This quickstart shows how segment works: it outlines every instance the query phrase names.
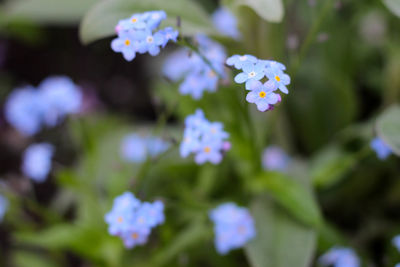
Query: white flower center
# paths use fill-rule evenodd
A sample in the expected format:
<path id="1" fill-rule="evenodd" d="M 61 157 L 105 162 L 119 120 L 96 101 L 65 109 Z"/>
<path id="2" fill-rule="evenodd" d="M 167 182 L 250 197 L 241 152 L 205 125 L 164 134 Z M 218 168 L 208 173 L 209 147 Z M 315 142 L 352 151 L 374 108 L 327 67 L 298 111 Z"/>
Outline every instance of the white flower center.
<path id="1" fill-rule="evenodd" d="M 256 76 L 256 73 L 253 71 L 249 73 L 248 76 L 250 78 L 252 78 Z"/>
<path id="2" fill-rule="evenodd" d="M 247 60 L 247 56 L 243 55 L 245 56 L 240 56 L 239 59 L 240 61 L 244 61 Z"/>
<path id="3" fill-rule="evenodd" d="M 153 43 L 154 39 L 152 36 L 148 36 L 146 39 L 147 43 Z"/>

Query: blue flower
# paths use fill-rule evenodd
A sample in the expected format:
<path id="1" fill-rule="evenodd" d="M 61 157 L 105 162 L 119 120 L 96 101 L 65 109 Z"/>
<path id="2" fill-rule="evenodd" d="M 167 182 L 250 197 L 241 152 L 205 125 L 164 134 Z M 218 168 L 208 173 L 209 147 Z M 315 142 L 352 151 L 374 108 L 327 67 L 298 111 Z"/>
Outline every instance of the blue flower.
<path id="1" fill-rule="evenodd" d="M 275 88 L 277 88 L 282 92 L 286 94 L 288 94 L 288 90 L 286 86 L 290 84 L 290 79 L 289 75 L 283 73 L 283 72 L 280 68 L 276 67 L 269 67 L 265 69 L 265 73 L 268 79 L 274 83 Z"/>
<path id="2" fill-rule="evenodd" d="M 234 66 L 236 69 L 240 70 L 242 69 L 244 64 L 247 63 L 251 63 L 256 64 L 258 61 L 259 60 L 255 57 L 251 55 L 233 55 L 226 60 L 226 64 L 230 66 Z"/>
<path id="3" fill-rule="evenodd" d="M 254 64 L 250 62 L 247 62 L 243 64 L 242 68 L 243 72 L 236 75 L 234 79 L 236 83 L 242 83 L 246 82 L 245 88 L 250 91 L 250 87 L 251 81 L 256 81 L 260 80 L 264 77 L 265 73 L 264 72 L 265 68 L 263 64 L 259 63 Z"/>
<path id="4" fill-rule="evenodd" d="M 220 78 L 226 77 L 226 72 L 224 67 L 224 63 L 226 56 L 225 50 L 222 46 L 203 35 L 197 35 L 195 38 L 195 42 L 197 42 L 199 51 L 207 60 L 207 62 L 197 54 L 189 53 L 190 51 L 186 49 L 179 50 L 166 59 L 163 68 L 163 72 L 165 76 L 174 81 L 183 80 L 179 88 L 180 93 L 184 95 L 188 94 L 198 101 L 203 95 L 203 91 L 215 92 Z"/>
<path id="5" fill-rule="evenodd" d="M 392 243 L 400 253 L 400 235 L 395 236 L 392 240 Z"/>
<path id="6" fill-rule="evenodd" d="M 52 145 L 45 143 L 41 143 L 39 144 L 35 144 L 31 145 L 26 149 L 24 153 L 23 158 L 22 170 L 25 175 L 30 178 L 37 182 L 43 182 L 47 177 L 51 169 L 51 159 L 53 155 L 54 149 Z"/>
<path id="7" fill-rule="evenodd" d="M 233 203 L 225 203 L 212 210 L 209 215 L 214 224 L 215 244 L 218 253 L 225 254 L 229 252 L 230 250 L 242 247 L 249 241 L 255 237 L 256 233 L 253 219 L 249 212 L 246 208 L 239 207 Z"/>
<path id="8" fill-rule="evenodd" d="M 66 115 L 71 114 L 78 113 L 80 110 L 82 102 L 82 93 L 79 88 L 75 85 L 71 79 L 65 76 L 51 76 L 42 81 L 38 88 L 40 92 L 40 98 L 44 105 L 44 110 L 43 119 L 45 124 L 52 127 L 58 124 Z"/>
<path id="9" fill-rule="evenodd" d="M 123 139 L 120 146 L 121 156 L 125 161 L 129 162 L 140 163 L 145 161 L 149 156 L 153 158 L 163 153 L 170 147 L 169 143 L 168 143 L 161 139 L 157 137 L 149 136 L 141 136 L 135 133 L 125 136 Z"/>
<path id="10" fill-rule="evenodd" d="M 276 146 L 268 146 L 264 151 L 262 157 L 262 165 L 265 170 L 267 170 L 286 171 L 288 166 L 290 162 L 290 158 L 289 157 L 280 147 Z"/>
<path id="11" fill-rule="evenodd" d="M 356 254 L 352 249 L 344 247 L 334 247 L 330 249 L 330 250 L 320 257 L 319 262 L 324 266 L 345 267 L 359 267 L 360 263 L 359 259 Z"/>
<path id="12" fill-rule="evenodd" d="M 152 228 L 163 223 L 165 219 L 164 216 L 164 204 L 160 201 L 154 201 L 153 203 L 145 202 L 141 203 L 131 192 L 126 192 L 114 199 L 112 210 L 104 216 L 105 221 L 108 225 L 108 231 L 111 235 L 118 236 L 122 239 L 126 248 L 132 248 L 138 245 L 142 245 L 146 243 L 151 232 Z"/>
<path id="13" fill-rule="evenodd" d="M 180 147 L 180 153 L 182 157 L 186 157 L 191 153 L 195 153 L 195 162 L 198 164 L 203 164 L 206 162 L 210 162 L 214 164 L 220 163 L 223 157 L 223 152 L 224 152 L 230 149 L 230 144 L 226 140 L 229 136 L 229 134 L 223 130 L 223 124 L 219 122 L 210 122 L 205 118 L 202 110 L 198 109 L 195 114 L 189 115 L 185 120 L 185 128 L 183 138 Z"/>
<path id="14" fill-rule="evenodd" d="M 400 267 L 400 263 L 398 263 L 394 266 L 396 267 Z"/>
<path id="15" fill-rule="evenodd" d="M 35 134 L 41 130 L 42 124 L 53 127 L 57 124 L 68 114 L 76 113 L 80 111 L 82 99 L 82 94 L 79 88 L 66 76 L 53 76 L 44 80 L 37 89 L 31 86 L 27 86 L 23 88 L 15 89 L 9 96 L 5 105 L 5 114 L 7 121 L 23 134 L 29 136 Z"/>
<path id="16" fill-rule="evenodd" d="M 285 65 L 279 62 L 271 60 L 260 60 L 258 61 L 265 65 L 266 68 L 276 68 L 281 70 L 282 71 L 286 70 L 286 69 Z"/>
<path id="17" fill-rule="evenodd" d="M 274 90 L 274 84 L 269 81 L 267 82 L 263 85 L 261 82 L 257 81 L 252 81 L 249 86 L 251 90 L 248 94 L 247 93 L 246 100 L 250 103 L 254 103 L 258 106 L 257 107 L 258 110 L 263 112 L 269 109 L 270 109 L 277 103 L 281 100 L 280 95 L 273 92 Z"/>
<path id="18" fill-rule="evenodd" d="M 370 144 L 371 148 L 375 151 L 379 159 L 383 160 L 387 158 L 392 154 L 392 150 L 391 149 L 381 138 L 377 137 L 375 137 L 371 142 Z"/>
<path id="19" fill-rule="evenodd" d="M 8 209 L 9 203 L 7 199 L 2 195 L 0 193 L 0 223 L 3 220 L 4 216 Z"/>
<path id="20" fill-rule="evenodd" d="M 237 20 L 230 10 L 221 7 L 214 12 L 212 16 L 213 23 L 217 30 L 224 35 L 231 37 L 235 39 L 239 39 L 241 36 L 237 26 Z"/>
<path id="21" fill-rule="evenodd" d="M 162 30 L 159 31 L 159 32 L 163 37 L 163 42 L 161 46 L 164 48 L 168 42 L 172 40 L 173 42 L 177 42 L 177 40 L 179 33 L 176 29 L 175 31 L 172 27 L 167 27 Z"/>
<path id="22" fill-rule="evenodd" d="M 160 51 L 160 47 L 165 47 L 167 43 L 171 40 L 176 42 L 178 34 L 178 31 L 173 30 L 170 26 L 162 30 L 153 31 L 160 26 L 161 21 L 166 19 L 167 15 L 164 11 L 150 11 L 144 13 L 134 14 L 128 19 L 121 20 L 116 27 L 116 31 L 119 36 L 111 42 L 111 47 L 113 51 L 122 53 L 124 58 L 128 61 L 132 61 L 136 56 L 137 51 L 142 54 L 147 52 L 153 56 L 158 55 Z"/>
<path id="23" fill-rule="evenodd" d="M 8 122 L 14 127 L 21 133 L 28 136 L 35 134 L 40 131 L 41 127 L 41 121 L 43 109 L 38 92 L 34 88 L 30 86 L 25 87 L 16 89 L 9 95 L 7 100 L 5 104 L 5 116 Z"/>

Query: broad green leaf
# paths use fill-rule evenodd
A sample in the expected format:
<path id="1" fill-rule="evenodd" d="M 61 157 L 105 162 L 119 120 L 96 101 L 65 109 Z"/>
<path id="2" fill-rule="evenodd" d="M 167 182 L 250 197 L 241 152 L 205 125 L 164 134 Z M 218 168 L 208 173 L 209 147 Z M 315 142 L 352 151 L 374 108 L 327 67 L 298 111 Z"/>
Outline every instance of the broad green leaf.
<path id="1" fill-rule="evenodd" d="M 322 221 L 320 212 L 316 201 L 310 190 L 306 189 L 301 183 L 283 174 L 276 172 L 265 172 L 257 177 L 252 185 L 254 192 L 268 192 L 277 202 L 288 210 L 295 218 L 308 225 L 319 227 Z"/>
<path id="2" fill-rule="evenodd" d="M 7 20 L 19 19 L 32 21 L 34 22 L 46 24 L 77 24 L 91 6 L 100 1 L 98 0 L 27 0 L 9 0 L 5 3 L 4 12 L 6 15 Z"/>
<path id="3" fill-rule="evenodd" d="M 400 0 L 383 0 L 383 2 L 390 11 L 397 16 L 400 17 Z"/>
<path id="4" fill-rule="evenodd" d="M 272 22 L 281 22 L 283 18 L 284 14 L 284 9 L 282 0 L 236 0 L 235 2 L 234 0 L 234 5 L 239 6 L 247 6 L 254 10 L 261 18 L 267 21 Z"/>
<path id="5" fill-rule="evenodd" d="M 49 258 L 43 252 L 43 255 L 37 252 L 19 251 L 15 251 L 12 256 L 12 260 L 13 262 L 12 266 L 25 267 L 55 267 L 60 265 L 53 261 Z"/>
<path id="6" fill-rule="evenodd" d="M 356 164 L 357 160 L 355 156 L 345 152 L 339 149 L 338 146 L 330 146 L 315 155 L 311 162 L 311 175 L 313 184 L 319 187 L 327 187 L 333 184 L 339 180 Z"/>
<path id="7" fill-rule="evenodd" d="M 161 0 L 104 0 L 97 4 L 87 13 L 82 22 L 80 28 L 80 35 L 82 42 L 86 44 L 99 39 L 111 36 L 115 33 L 115 27 L 120 19 L 127 18 L 134 13 L 142 12 L 152 10 L 164 10 L 168 17 L 166 21 L 162 23 L 162 26 L 172 26 L 176 27 L 177 23 L 177 17 L 181 18 L 181 34 L 192 34 L 200 32 L 214 33 L 213 27 L 209 17 L 205 11 L 194 1 L 190 0 L 175 0 L 171 1 Z"/>
<path id="8" fill-rule="evenodd" d="M 250 209 L 255 221 L 257 233 L 255 239 L 248 243 L 245 248 L 245 252 L 252 267 L 306 267 L 310 266 L 316 243 L 316 235 L 315 231 L 295 221 L 279 207 L 266 197 L 255 199 L 251 205 Z"/>
<path id="9" fill-rule="evenodd" d="M 396 155 L 400 155 L 400 106 L 396 105 L 391 107 L 382 114 L 377 120 L 376 128 L 378 136 L 384 140 L 391 148 Z"/>

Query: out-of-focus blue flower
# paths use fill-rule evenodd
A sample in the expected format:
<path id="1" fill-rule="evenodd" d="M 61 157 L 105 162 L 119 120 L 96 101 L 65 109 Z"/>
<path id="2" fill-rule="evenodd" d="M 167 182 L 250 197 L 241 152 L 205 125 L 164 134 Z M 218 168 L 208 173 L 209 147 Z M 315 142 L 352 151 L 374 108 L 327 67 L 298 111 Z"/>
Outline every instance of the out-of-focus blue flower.
<path id="1" fill-rule="evenodd" d="M 242 83 L 246 82 L 245 88 L 250 91 L 250 85 L 252 81 L 256 81 L 260 80 L 264 77 L 265 73 L 264 74 L 265 67 L 263 64 L 259 63 L 254 64 L 250 62 L 247 62 L 243 64 L 242 68 L 243 72 L 236 75 L 234 79 L 236 83 Z"/>
<path id="2" fill-rule="evenodd" d="M 319 262 L 324 266 L 345 267 L 358 267 L 360 266 L 360 262 L 358 257 L 354 251 L 352 249 L 344 247 L 333 247 L 327 252 L 319 258 Z"/>
<path id="3" fill-rule="evenodd" d="M 167 15 L 164 11 L 150 11 L 145 13 L 134 14 L 128 19 L 120 20 L 116 27 L 116 31 L 119 36 L 111 42 L 111 47 L 113 51 L 124 54 L 123 57 L 128 61 L 132 61 L 136 56 L 137 51 L 142 54 L 147 52 L 153 56 L 158 55 L 160 51 L 160 47 L 165 47 L 167 43 L 171 40 L 175 42 L 177 41 L 178 31 L 174 30 L 170 26 L 162 30 L 155 31 L 159 26 L 162 21 L 166 19 Z"/>
<path id="4" fill-rule="evenodd" d="M 50 126 L 54 126 L 67 115 L 70 114 L 79 113 L 82 101 L 82 93 L 80 89 L 75 85 L 71 79 L 65 76 L 53 76 L 47 78 L 39 85 L 38 89 L 40 92 L 40 98 L 44 103 L 44 109 L 43 118 L 46 125 Z"/>
<path id="5" fill-rule="evenodd" d="M 51 161 L 54 151 L 54 149 L 52 145 L 45 143 L 40 143 L 38 144 L 33 144 L 28 147 L 25 151 L 23 155 L 22 173 L 28 177 L 32 179 L 37 182 L 43 182 L 47 177 L 51 169 Z"/>
<path id="6" fill-rule="evenodd" d="M 215 92 L 220 78 L 226 76 L 224 65 L 226 54 L 224 49 L 222 46 L 203 35 L 198 35 L 193 39 L 198 45 L 199 52 L 208 60 L 206 61 L 197 54 L 191 53 L 186 49 L 179 50 L 171 54 L 164 63 L 163 68 L 163 74 L 168 78 L 174 81 L 183 80 L 179 88 L 180 93 L 184 95 L 189 94 L 196 100 L 201 98 L 204 91 Z"/>
<path id="7" fill-rule="evenodd" d="M 0 223 L 3 220 L 4 216 L 8 209 L 8 205 L 9 205 L 8 201 L 4 196 L 0 194 Z"/>
<path id="8" fill-rule="evenodd" d="M 209 215 L 211 220 L 214 222 L 215 244 L 218 253 L 225 254 L 229 252 L 230 250 L 239 248 L 245 245 L 247 242 L 255 237 L 256 233 L 253 219 L 249 212 L 246 208 L 239 207 L 233 203 L 225 203 L 212 210 Z"/>
<path id="9" fill-rule="evenodd" d="M 235 39 L 240 39 L 241 35 L 238 29 L 237 23 L 237 19 L 229 9 L 221 7 L 214 12 L 212 16 L 213 23 L 217 30 L 222 34 L 231 37 Z"/>
<path id="10" fill-rule="evenodd" d="M 227 148 L 226 140 L 229 136 L 229 134 L 223 130 L 223 124 L 219 122 L 210 122 L 205 118 L 202 110 L 198 109 L 195 114 L 187 116 L 185 120 L 185 127 L 183 139 L 180 145 L 180 153 L 182 157 L 186 157 L 192 153 L 195 153 L 195 160 L 197 164 L 203 164 L 206 162 L 210 162 L 214 164 L 220 163 L 223 157 L 223 152 L 229 150 L 230 146 Z"/>
<path id="11" fill-rule="evenodd" d="M 395 236 L 392 240 L 392 243 L 400 253 L 400 235 Z"/>
<path id="12" fill-rule="evenodd" d="M 254 64 L 258 62 L 258 59 L 255 57 L 251 55 L 233 55 L 226 60 L 226 64 L 230 66 L 234 66 L 236 69 L 240 70 L 242 69 L 244 64 L 247 63 L 252 63 Z"/>
<path id="13" fill-rule="evenodd" d="M 108 230 L 111 235 L 118 236 L 122 239 L 126 248 L 132 248 L 138 245 L 142 245 L 146 243 L 151 232 L 151 229 L 163 223 L 165 219 L 164 214 L 164 204 L 160 201 L 154 201 L 153 203 L 145 202 L 140 202 L 131 192 L 126 192 L 117 198 L 116 197 L 111 211 L 105 215 L 105 221 L 108 225 Z"/>
<path id="14" fill-rule="evenodd" d="M 167 27 L 163 29 L 158 32 L 163 36 L 163 42 L 161 46 L 164 48 L 169 41 L 172 40 L 173 42 L 177 42 L 177 40 L 179 33 L 176 29 L 175 31 L 172 27 Z"/>
<path id="15" fill-rule="evenodd" d="M 289 75 L 285 74 L 279 67 L 269 67 L 265 69 L 265 73 L 268 79 L 274 83 L 275 87 L 279 89 L 282 92 L 286 94 L 289 92 L 286 86 L 290 84 L 290 79 Z"/>
<path id="16" fill-rule="evenodd" d="M 34 88 L 30 86 L 25 87 L 16 89 L 9 95 L 7 100 L 5 104 L 5 116 L 8 122 L 14 127 L 21 133 L 28 136 L 32 135 L 40 131 L 41 126 L 41 122 L 43 110 L 43 102 L 40 101 L 40 97 L 38 91 Z"/>
<path id="17" fill-rule="evenodd" d="M 45 125 L 52 127 L 58 124 L 66 115 L 76 113 L 80 111 L 82 99 L 82 94 L 79 87 L 74 84 L 71 79 L 65 76 L 52 76 L 44 80 L 37 89 L 31 86 L 27 86 L 23 88 L 15 89 L 9 96 L 5 105 L 5 114 L 7 121 L 21 133 L 29 136 L 35 134 L 40 131 L 41 127 Z"/>
<path id="18" fill-rule="evenodd" d="M 274 105 L 280 101 L 281 99 L 279 94 L 274 93 L 274 85 L 269 81 L 264 84 L 263 84 L 259 81 L 252 81 L 250 87 L 251 91 L 247 94 L 246 99 L 249 103 L 254 103 L 258 106 L 257 107 L 258 110 L 263 112 L 269 109 Z"/>
<path id="19" fill-rule="evenodd" d="M 125 161 L 130 162 L 140 163 L 145 161 L 149 156 L 153 158 L 163 153 L 171 146 L 166 142 L 160 138 L 151 136 L 142 136 L 134 133 L 128 135 L 124 137 L 121 143 L 120 152 L 121 150 L 121 156 Z"/>
<path id="20" fill-rule="evenodd" d="M 377 137 L 375 137 L 371 142 L 370 144 L 371 148 L 375 151 L 379 159 L 383 160 L 387 158 L 392 154 L 392 150 L 391 149 L 381 138 Z"/>
<path id="21" fill-rule="evenodd" d="M 289 157 L 280 147 L 272 145 L 272 146 L 267 147 L 264 151 L 262 157 L 262 165 L 265 170 L 267 170 L 286 171 L 288 166 L 290 162 L 290 158 Z"/>
<path id="22" fill-rule="evenodd" d="M 400 263 L 398 263 L 394 266 L 396 267 L 400 267 Z"/>

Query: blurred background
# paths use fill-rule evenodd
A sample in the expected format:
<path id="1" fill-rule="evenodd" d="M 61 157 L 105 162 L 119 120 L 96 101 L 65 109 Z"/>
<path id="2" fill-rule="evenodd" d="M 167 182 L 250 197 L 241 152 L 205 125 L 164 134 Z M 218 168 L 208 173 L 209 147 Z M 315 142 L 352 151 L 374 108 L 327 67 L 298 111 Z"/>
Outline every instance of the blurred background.
<path id="1" fill-rule="evenodd" d="M 228 56 L 235 54 L 252 54 L 259 58 L 276 60 L 285 64 L 291 77 L 290 92 L 274 110 L 263 114 L 251 106 L 245 106 L 255 128 L 250 130 L 245 117 L 239 114 L 237 100 L 244 102 L 244 89 L 230 81 L 224 82 L 216 93 L 206 93 L 200 101 L 179 94 L 177 84 L 165 78 L 161 71 L 165 58 L 179 46 L 171 43 L 157 56 L 139 55 L 130 63 L 109 48 L 112 37 L 92 38 L 88 44 L 82 42 L 82 20 L 100 4 L 101 0 L 0 0 L 0 165 L 1 193 L 8 199 L 9 205 L 0 226 L 0 266 L 269 266 L 274 267 L 297 266 L 319 266 L 316 259 L 334 245 L 353 247 L 365 266 L 393 266 L 400 261 L 400 254 L 390 241 L 400 232 L 400 160 L 395 154 L 381 161 L 370 147 L 370 141 L 382 132 L 377 123 L 400 99 L 400 1 L 281 0 L 283 14 L 281 19 L 271 18 L 233 0 L 222 1 L 206 0 L 193 1 L 210 20 L 213 12 L 221 5 L 231 8 L 236 16 L 242 37 L 238 41 L 212 31 L 209 35 L 224 46 Z M 52 128 L 46 127 L 35 135 L 24 136 L 7 121 L 4 112 L 5 102 L 14 89 L 28 84 L 36 87 L 46 78 L 53 75 L 67 75 L 82 90 L 82 105 L 79 111 Z M 126 250 L 119 239 L 108 235 L 103 216 L 111 208 L 113 198 L 125 191 L 131 191 L 144 200 L 162 199 L 166 204 L 166 223 L 156 231 L 145 246 Z M 224 201 L 235 201 L 256 211 L 262 201 L 265 220 L 256 219 L 256 224 L 269 229 L 260 231 L 267 235 L 257 253 L 251 246 L 243 250 L 236 250 L 225 256 L 218 255 L 213 246 L 212 226 L 207 217 L 207 210 Z M 193 160 L 179 158 L 178 145 L 182 137 L 184 117 L 194 112 L 200 106 L 211 121 L 221 121 L 231 136 L 232 149 L 220 165 L 196 165 Z M 120 143 L 124 135 L 133 132 L 158 135 L 171 144 L 171 148 L 159 159 L 138 164 L 124 162 L 119 155 Z M 245 185 L 256 179 L 261 171 L 266 178 L 281 175 L 261 169 L 262 150 L 269 145 L 279 145 L 289 155 L 293 163 L 283 179 L 295 180 L 296 186 L 288 193 L 291 184 L 279 183 L 274 187 L 252 191 Z M 51 171 L 45 182 L 37 183 L 24 176 L 21 170 L 23 152 L 31 143 L 50 142 L 55 148 Z M 129 9 L 119 13 L 122 19 L 137 11 L 133 0 Z M 400 127 L 400 113 L 393 113 L 392 120 L 398 134 Z M 150 10 L 164 9 L 158 1 L 151 1 Z M 183 32 L 189 37 L 203 30 L 199 28 Z M 183 14 L 182 27 L 186 20 Z"/>

